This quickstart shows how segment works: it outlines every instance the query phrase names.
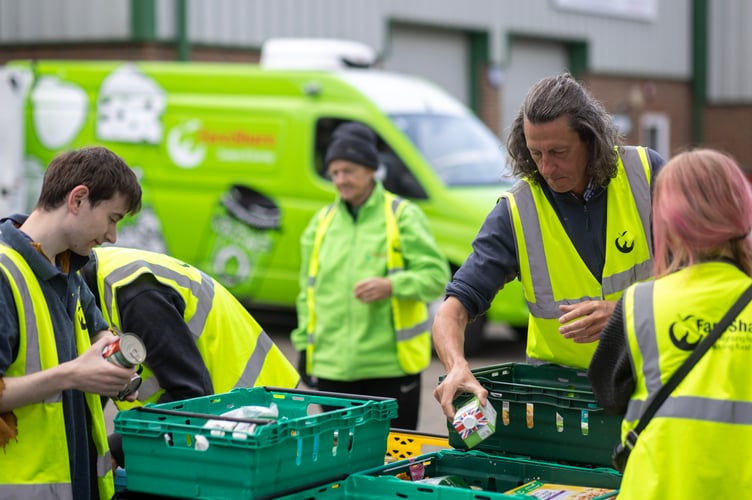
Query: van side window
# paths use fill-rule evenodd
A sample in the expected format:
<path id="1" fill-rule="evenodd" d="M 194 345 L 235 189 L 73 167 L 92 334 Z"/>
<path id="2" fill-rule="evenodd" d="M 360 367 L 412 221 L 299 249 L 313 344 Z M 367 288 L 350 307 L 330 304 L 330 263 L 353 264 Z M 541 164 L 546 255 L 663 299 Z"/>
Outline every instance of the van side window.
<path id="1" fill-rule="evenodd" d="M 418 180 L 402 160 L 383 140 L 377 133 L 378 141 L 377 147 L 379 152 L 379 167 L 376 176 L 384 185 L 387 190 L 399 196 L 414 199 L 427 199 L 428 195 Z M 323 178 L 328 179 L 324 162 L 326 151 L 331 139 L 332 132 L 339 124 L 346 120 L 327 118 L 318 121 L 316 129 L 314 160 L 317 173 Z"/>

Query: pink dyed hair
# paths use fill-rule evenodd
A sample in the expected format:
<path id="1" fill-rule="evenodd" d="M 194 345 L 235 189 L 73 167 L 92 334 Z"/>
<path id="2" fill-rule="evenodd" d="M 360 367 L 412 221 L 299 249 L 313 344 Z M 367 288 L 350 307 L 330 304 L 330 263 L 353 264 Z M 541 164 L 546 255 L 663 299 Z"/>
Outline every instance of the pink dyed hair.
<path id="1" fill-rule="evenodd" d="M 752 240 L 749 233 L 752 228 L 752 192 L 749 182 L 733 158 L 719 151 L 708 149 L 697 149 L 678 154 L 669 160 L 656 178 L 653 205 L 653 230 L 655 250 L 655 276 L 661 276 L 673 272 L 683 267 L 722 257 L 728 257 L 736 261 L 747 274 L 752 274 Z"/>

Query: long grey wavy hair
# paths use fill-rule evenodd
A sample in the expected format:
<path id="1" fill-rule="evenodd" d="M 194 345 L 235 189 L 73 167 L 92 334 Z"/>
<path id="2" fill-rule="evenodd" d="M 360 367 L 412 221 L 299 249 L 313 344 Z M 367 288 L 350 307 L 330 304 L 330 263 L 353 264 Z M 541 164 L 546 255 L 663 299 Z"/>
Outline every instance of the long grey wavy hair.
<path id="1" fill-rule="evenodd" d="M 623 141 L 613 120 L 599 101 L 590 95 L 585 88 L 568 72 L 542 79 L 531 88 L 524 100 L 507 139 L 507 149 L 516 175 L 537 183 L 545 182 L 528 150 L 523 127 L 524 119 L 533 124 L 547 123 L 565 115 L 570 118 L 570 125 L 588 147 L 589 155 L 587 171 L 597 185 L 604 186 L 617 174 L 617 153 L 613 146 L 623 146 Z"/>

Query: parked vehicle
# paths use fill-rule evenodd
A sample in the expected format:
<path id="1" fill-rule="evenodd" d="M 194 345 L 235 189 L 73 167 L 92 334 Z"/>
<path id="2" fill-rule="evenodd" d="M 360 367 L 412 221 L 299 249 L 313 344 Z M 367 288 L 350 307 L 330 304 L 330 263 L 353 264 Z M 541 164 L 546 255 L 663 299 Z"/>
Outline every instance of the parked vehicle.
<path id="1" fill-rule="evenodd" d="M 323 170 L 323 155 L 333 129 L 345 119 L 366 123 L 378 134 L 381 163 L 378 174 L 388 189 L 417 203 L 427 215 L 439 245 L 455 270 L 471 252 L 471 241 L 496 200 L 512 183 L 503 148 L 496 137 L 462 104 L 428 81 L 369 68 L 340 66 L 363 66 L 364 53 L 328 42 L 339 69 L 291 69 L 301 61 L 285 61 L 285 50 L 265 53 L 261 65 L 211 63 L 92 61 L 13 61 L 1 69 L 0 112 L 2 126 L 0 156 L 4 169 L 0 181 L 0 209 L 28 209 L 35 200 L 44 168 L 59 151 L 97 144 L 111 148 L 139 172 L 144 192 L 144 208 L 137 218 L 120 226 L 118 244 L 165 252 L 211 273 L 251 308 L 294 308 L 300 267 L 299 236 L 316 210 L 333 200 L 336 192 Z M 527 325 L 527 310 L 518 281 L 501 291 L 486 317 L 493 322 L 518 327 Z M 478 348 L 482 335 L 468 334 L 468 351 Z M 483 329 L 483 320 L 470 326 L 477 331 Z"/>

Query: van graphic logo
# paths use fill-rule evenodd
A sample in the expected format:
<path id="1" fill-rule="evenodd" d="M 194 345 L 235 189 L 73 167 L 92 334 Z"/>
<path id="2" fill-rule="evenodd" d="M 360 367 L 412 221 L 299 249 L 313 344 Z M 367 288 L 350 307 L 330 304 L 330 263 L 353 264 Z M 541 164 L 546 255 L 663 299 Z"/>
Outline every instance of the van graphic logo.
<path id="1" fill-rule="evenodd" d="M 705 322 L 700 319 L 696 318 L 692 315 L 688 315 L 682 319 L 672 323 L 669 328 L 669 336 L 671 341 L 678 349 L 686 351 L 692 351 L 702 340 L 704 336 L 700 331 L 700 325 Z"/>
<path id="2" fill-rule="evenodd" d="M 102 83 L 97 99 L 96 135 L 98 139 L 137 144 L 143 142 L 151 144 L 158 144 L 162 142 L 163 128 L 161 117 L 166 107 L 166 96 L 164 91 L 156 81 L 148 75 L 144 74 L 132 64 L 125 64 L 108 75 Z"/>
<path id="3" fill-rule="evenodd" d="M 619 235 L 615 240 L 615 245 L 618 250 L 622 253 L 628 254 L 633 250 L 635 245 L 634 238 L 629 232 L 625 230 L 619 234 Z"/>
<path id="4" fill-rule="evenodd" d="M 207 151 L 207 146 L 199 141 L 197 136 L 202 126 L 201 120 L 195 119 L 173 127 L 169 132 L 167 140 L 167 150 L 168 154 L 175 165 L 182 168 L 191 169 L 197 167 L 204 161 Z"/>
<path id="5" fill-rule="evenodd" d="M 32 118 L 35 132 L 39 140 L 46 148 L 53 149 L 64 147 L 76 138 L 85 125 L 88 108 L 88 99 L 85 91 L 79 86 L 53 76 L 41 77 L 31 92 L 30 100 L 32 104 Z"/>

